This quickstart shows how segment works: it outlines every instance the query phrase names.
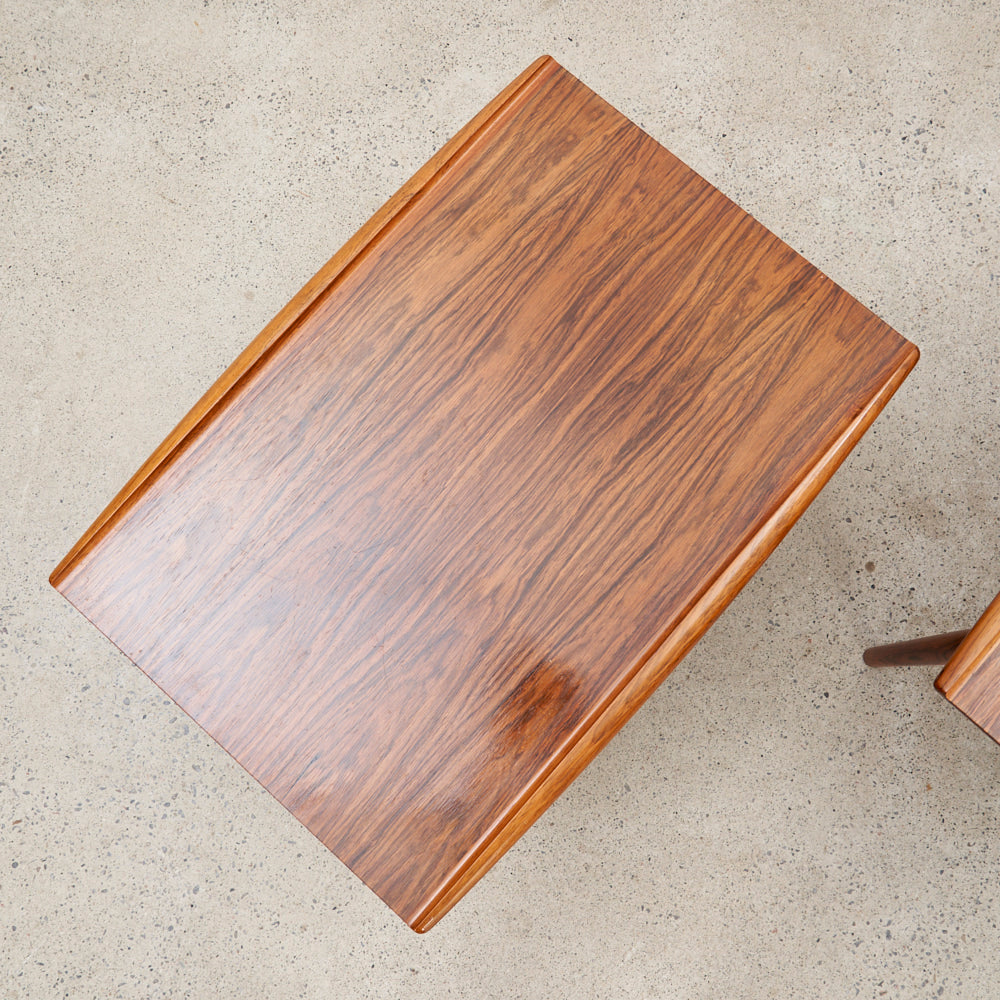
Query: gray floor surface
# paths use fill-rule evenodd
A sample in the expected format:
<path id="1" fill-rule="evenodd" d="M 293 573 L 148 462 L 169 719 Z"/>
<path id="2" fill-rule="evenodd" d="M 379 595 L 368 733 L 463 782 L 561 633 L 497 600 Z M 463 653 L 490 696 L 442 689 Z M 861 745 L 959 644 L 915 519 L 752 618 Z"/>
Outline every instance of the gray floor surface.
<path id="1" fill-rule="evenodd" d="M 997 373 L 1000 354 L 1000 14 L 994 0 L 659 2 L 283 2 L 0 2 L 0 998 L 155 997 L 767 998 L 996 997 L 1000 988 L 1000 749 L 932 691 L 933 668 L 868 671 L 859 658 L 866 643 L 969 625 L 1000 588 Z M 922 362 L 824 492 L 711 631 L 589 769 L 462 903 L 429 935 L 415 936 L 51 588 L 45 578 L 73 541 L 184 412 L 299 286 L 430 154 L 537 55 L 548 52 L 922 348 Z"/>

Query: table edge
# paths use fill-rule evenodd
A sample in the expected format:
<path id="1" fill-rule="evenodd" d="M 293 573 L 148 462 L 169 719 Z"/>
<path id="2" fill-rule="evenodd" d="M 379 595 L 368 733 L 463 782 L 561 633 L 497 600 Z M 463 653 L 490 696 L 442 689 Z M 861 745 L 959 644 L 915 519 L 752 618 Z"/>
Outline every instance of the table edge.
<path id="1" fill-rule="evenodd" d="M 998 594 L 969 631 L 934 682 L 934 686 L 943 697 L 996 742 L 1000 743 L 1000 735 L 993 729 L 987 728 L 986 720 L 973 714 L 976 700 L 963 695 L 964 688 L 996 648 L 1000 634 L 1000 594 Z"/>

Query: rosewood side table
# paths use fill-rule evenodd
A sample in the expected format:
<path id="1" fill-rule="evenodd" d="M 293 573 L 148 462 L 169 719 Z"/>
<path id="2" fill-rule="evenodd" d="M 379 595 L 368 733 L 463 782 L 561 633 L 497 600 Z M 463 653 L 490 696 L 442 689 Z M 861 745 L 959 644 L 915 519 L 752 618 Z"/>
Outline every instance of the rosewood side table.
<path id="1" fill-rule="evenodd" d="M 916 348 L 547 56 L 533 64 L 464 128 L 353 237 L 251 344 L 148 460 L 52 573 L 51 583 L 414 929 L 427 930 L 491 867 L 647 698 L 765 559 L 862 435 L 917 360 Z"/>
<path id="2" fill-rule="evenodd" d="M 945 666 L 935 681 L 935 687 L 944 697 L 996 741 L 1000 743 L 1000 595 L 998 595 L 970 630 L 963 630 L 869 648 L 863 654 L 864 662 L 870 666 L 894 666 L 924 664 Z"/>

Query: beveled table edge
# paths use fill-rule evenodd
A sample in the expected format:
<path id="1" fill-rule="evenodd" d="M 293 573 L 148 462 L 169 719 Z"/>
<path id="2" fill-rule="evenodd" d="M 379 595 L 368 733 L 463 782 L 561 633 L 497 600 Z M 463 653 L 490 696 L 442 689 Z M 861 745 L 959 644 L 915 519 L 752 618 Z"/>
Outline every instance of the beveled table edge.
<path id="1" fill-rule="evenodd" d="M 951 701 L 990 652 L 996 647 L 1000 633 L 1000 593 L 993 600 L 960 644 L 935 681 L 935 686 L 942 695 Z"/>
<path id="2" fill-rule="evenodd" d="M 963 698 L 963 688 L 995 650 L 1000 639 L 1000 594 L 998 594 L 969 631 L 934 682 L 934 686 L 943 697 L 994 741 L 1000 744 L 1000 737 L 986 726 L 982 717 L 978 718 L 969 711 L 969 698 Z"/>

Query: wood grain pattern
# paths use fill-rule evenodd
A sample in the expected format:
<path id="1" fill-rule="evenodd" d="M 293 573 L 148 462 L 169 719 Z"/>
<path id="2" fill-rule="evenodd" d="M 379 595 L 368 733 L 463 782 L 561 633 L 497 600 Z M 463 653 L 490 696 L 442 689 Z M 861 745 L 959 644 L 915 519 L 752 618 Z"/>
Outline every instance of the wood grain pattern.
<path id="1" fill-rule="evenodd" d="M 56 588 L 72 564 L 113 525 L 114 518 L 139 499 L 158 471 L 172 462 L 197 435 L 204 424 L 214 416 L 242 386 L 243 380 L 277 348 L 305 316 L 316 299 L 332 292 L 338 280 L 354 261 L 416 198 L 446 172 L 454 159 L 475 141 L 487 141 L 493 121 L 501 111 L 510 107 L 526 92 L 531 81 L 552 60 L 544 56 L 539 58 L 464 127 L 390 198 L 307 283 L 235 360 L 163 441 L 61 561 L 50 576 L 50 583 Z"/>
<path id="2" fill-rule="evenodd" d="M 1000 742 L 1000 595 L 998 595 L 970 631 L 935 682 L 936 688 L 954 705 L 996 741 Z"/>
<path id="3" fill-rule="evenodd" d="M 954 653 L 968 634 L 968 630 L 959 630 L 947 633 L 872 647 L 865 650 L 863 654 L 863 660 L 867 666 L 882 667 L 889 667 L 913 665 L 944 665 Z"/>
<path id="4" fill-rule="evenodd" d="M 917 360 L 915 348 L 550 59 L 538 61 L 427 167 L 373 226 L 328 265 L 222 380 L 56 569 L 53 583 L 412 927 L 425 931 L 479 878 L 600 749 L 728 603 L 836 468 Z"/>

